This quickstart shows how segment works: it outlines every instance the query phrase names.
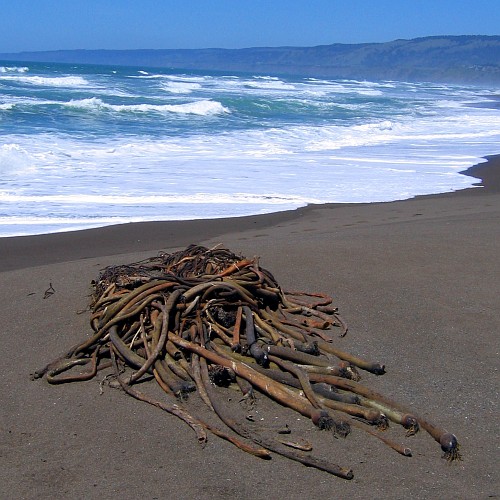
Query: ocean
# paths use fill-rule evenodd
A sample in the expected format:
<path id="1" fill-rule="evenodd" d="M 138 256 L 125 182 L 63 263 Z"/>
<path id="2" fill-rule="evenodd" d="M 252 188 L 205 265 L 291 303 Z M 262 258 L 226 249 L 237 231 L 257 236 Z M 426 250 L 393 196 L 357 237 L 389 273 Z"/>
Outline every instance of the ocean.
<path id="1" fill-rule="evenodd" d="M 379 82 L 282 77 L 269 75 L 218 73 L 103 66 L 0 62 L 0 237 L 69 231 L 136 221 L 200 219 L 251 215 L 294 209 L 308 204 L 385 202 L 470 188 L 477 180 L 459 173 L 490 155 L 500 153 L 500 129 L 499 88 L 388 81 Z"/>

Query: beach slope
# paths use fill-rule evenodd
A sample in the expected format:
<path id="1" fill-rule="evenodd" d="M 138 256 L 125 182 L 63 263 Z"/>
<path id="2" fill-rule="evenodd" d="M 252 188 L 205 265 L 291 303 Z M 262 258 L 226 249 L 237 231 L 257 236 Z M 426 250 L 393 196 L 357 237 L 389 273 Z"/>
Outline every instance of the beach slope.
<path id="1" fill-rule="evenodd" d="M 0 389 L 0 498 L 289 498 L 486 498 L 498 495 L 498 381 L 500 269 L 500 162 L 494 158 L 470 172 L 483 180 L 484 186 L 456 193 L 381 204 L 313 206 L 293 212 L 240 219 L 134 224 L 56 235 L 0 239 L 2 382 Z M 345 439 L 336 439 L 329 433 L 317 430 L 297 414 L 277 409 L 260 399 L 248 412 L 264 425 L 286 424 L 314 443 L 317 454 L 354 470 L 354 480 L 346 481 L 273 455 L 272 461 L 259 460 L 212 436 L 203 450 L 190 429 L 179 420 L 104 385 L 102 395 L 99 382 L 104 375 L 88 382 L 51 386 L 44 380 L 31 381 L 29 375 L 90 333 L 88 307 L 90 283 L 105 265 L 129 263 L 165 251 L 175 251 L 191 243 L 213 246 L 219 243 L 246 256 L 260 255 L 260 265 L 270 270 L 285 288 L 331 293 L 350 330 L 337 344 L 343 349 L 386 365 L 387 373 L 381 377 L 365 374 L 362 382 L 416 410 L 459 437 L 464 461 L 447 465 L 437 443 L 424 432 L 408 439 L 394 425 L 390 435 L 413 449 L 411 459 L 399 455 L 357 428 Z M 50 285 L 56 292 L 43 298 Z"/>

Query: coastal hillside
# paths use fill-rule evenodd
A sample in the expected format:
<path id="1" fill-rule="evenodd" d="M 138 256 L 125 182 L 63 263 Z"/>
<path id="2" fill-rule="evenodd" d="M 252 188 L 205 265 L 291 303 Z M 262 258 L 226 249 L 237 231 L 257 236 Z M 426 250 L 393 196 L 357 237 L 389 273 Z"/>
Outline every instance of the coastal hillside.
<path id="1" fill-rule="evenodd" d="M 408 40 L 402 39 L 384 43 L 336 44 L 308 47 L 261 47 L 241 49 L 227 49 L 211 48 L 203 49 L 65 50 L 0 54 L 0 60 L 42 62 L 75 63 L 171 68 L 175 69 L 249 72 L 336 78 L 380 80 L 428 81 L 462 83 L 500 83 L 500 36 L 434 36 Z"/>

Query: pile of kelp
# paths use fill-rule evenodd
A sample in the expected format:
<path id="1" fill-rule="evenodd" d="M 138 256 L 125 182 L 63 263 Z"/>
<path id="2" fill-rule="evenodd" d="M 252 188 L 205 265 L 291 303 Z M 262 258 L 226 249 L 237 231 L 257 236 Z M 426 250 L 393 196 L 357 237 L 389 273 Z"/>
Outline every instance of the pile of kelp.
<path id="1" fill-rule="evenodd" d="M 416 434 L 421 426 L 440 444 L 446 459 L 452 461 L 461 458 L 455 436 L 404 410 L 396 403 L 360 383 L 359 369 L 378 375 L 384 374 L 384 365 L 365 361 L 335 347 L 336 337 L 345 335 L 347 328 L 328 296 L 313 293 L 284 291 L 270 272 L 260 266 L 258 258 L 243 258 L 223 248 L 212 249 L 191 245 L 186 250 L 157 256 L 134 264 L 107 267 L 94 284 L 90 319 L 93 335 L 35 374 L 34 379 L 44 376 L 53 384 L 92 379 L 100 369 L 113 367 L 112 384 L 131 395 L 177 416 L 191 426 L 201 443 L 205 443 L 208 431 L 259 457 L 268 458 L 272 452 L 347 479 L 354 477 L 352 471 L 312 455 L 306 441 L 288 439 L 282 434 L 268 437 L 247 422 L 236 420 L 225 398 L 218 397 L 218 392 L 233 387 L 241 391 L 241 398 L 249 401 L 264 395 L 310 419 L 319 429 L 332 431 L 339 436 L 348 436 L 352 426 L 363 429 L 403 455 L 411 456 L 410 450 L 386 437 L 382 431 L 391 421 L 401 425 L 408 435 Z M 214 425 L 188 411 L 185 403 L 189 393 L 196 393 L 219 418 L 219 424 Z M 138 389 L 139 380 L 142 388 L 155 381 L 167 395 L 154 397 Z"/>

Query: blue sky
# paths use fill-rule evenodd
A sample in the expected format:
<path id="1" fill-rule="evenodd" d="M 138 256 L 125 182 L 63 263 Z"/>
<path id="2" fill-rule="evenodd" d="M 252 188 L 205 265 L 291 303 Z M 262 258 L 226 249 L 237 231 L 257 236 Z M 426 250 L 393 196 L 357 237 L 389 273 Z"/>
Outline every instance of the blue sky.
<path id="1" fill-rule="evenodd" d="M 396 39 L 445 34 L 477 34 L 494 35 L 500 33 L 500 0 L 177 0 L 9 0 L 4 2 L 0 10 L 0 52 L 70 49 L 199 48 L 213 47 L 234 48 L 261 46 L 308 46 L 336 43 L 382 42 Z"/>

